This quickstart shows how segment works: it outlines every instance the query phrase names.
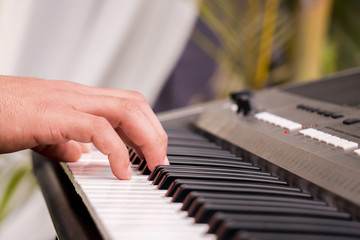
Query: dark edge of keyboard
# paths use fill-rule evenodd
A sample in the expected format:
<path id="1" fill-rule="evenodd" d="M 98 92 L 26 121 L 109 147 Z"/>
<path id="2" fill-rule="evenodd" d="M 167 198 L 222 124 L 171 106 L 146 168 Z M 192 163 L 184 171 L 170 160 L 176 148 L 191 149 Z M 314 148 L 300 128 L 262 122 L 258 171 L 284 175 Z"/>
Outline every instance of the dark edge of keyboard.
<path id="1" fill-rule="evenodd" d="M 288 171 L 244 149 L 201 129 L 194 125 L 190 125 L 189 128 L 193 131 L 207 138 L 221 147 L 222 149 L 227 150 L 239 157 L 243 158 L 245 162 L 249 162 L 265 171 L 270 173 L 274 176 L 279 177 L 279 179 L 287 182 L 291 186 L 297 187 L 301 189 L 304 193 L 310 193 L 315 200 L 319 200 L 324 201 L 330 206 L 336 207 L 340 211 L 348 213 L 351 215 L 353 220 L 360 220 L 360 207 L 322 188 L 300 177 L 295 174 Z"/>
<path id="2" fill-rule="evenodd" d="M 33 171 L 36 177 L 47 205 L 58 239 L 104 239 L 89 213 L 80 196 L 76 193 L 75 188 L 59 163 L 33 152 L 32 157 L 33 167 Z"/>

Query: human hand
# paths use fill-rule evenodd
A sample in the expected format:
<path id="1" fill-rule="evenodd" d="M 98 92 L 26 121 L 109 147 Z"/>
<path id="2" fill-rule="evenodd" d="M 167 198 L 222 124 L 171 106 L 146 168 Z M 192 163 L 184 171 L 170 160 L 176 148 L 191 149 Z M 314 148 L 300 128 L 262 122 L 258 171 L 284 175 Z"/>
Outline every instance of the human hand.
<path id="1" fill-rule="evenodd" d="M 30 148 L 44 155 L 60 161 L 76 161 L 86 149 L 82 143 L 92 142 L 103 154 L 108 155 L 111 168 L 115 176 L 120 179 L 130 179 L 131 173 L 128 151 L 125 144 L 133 148 L 139 157 L 146 159 L 150 170 L 154 170 L 157 165 L 170 164 L 166 158 L 167 146 L 167 136 L 160 123 L 143 96 L 137 92 L 91 87 L 65 81 L 57 81 L 18 77 L 0 76 L 0 153 L 7 153 Z"/>

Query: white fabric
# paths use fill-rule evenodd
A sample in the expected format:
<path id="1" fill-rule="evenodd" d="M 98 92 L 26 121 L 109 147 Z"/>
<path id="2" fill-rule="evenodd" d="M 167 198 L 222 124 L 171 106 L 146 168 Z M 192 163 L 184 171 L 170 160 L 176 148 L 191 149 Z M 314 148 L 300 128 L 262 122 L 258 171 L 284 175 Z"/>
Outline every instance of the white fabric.
<path id="1" fill-rule="evenodd" d="M 13 211 L 4 221 L 0 226 L 0 239 L 3 240 L 9 239 L 14 240 L 21 240 L 25 239 L 30 240 L 54 240 L 56 235 L 51 219 L 47 210 L 46 204 L 44 200 L 41 192 L 39 188 L 36 188 L 34 192 L 26 203 Z"/>
<path id="2" fill-rule="evenodd" d="M 84 0 L 25 0 L 0 0 L 0 74 L 37 77 L 43 78 L 69 80 L 93 86 L 101 86 L 139 91 L 144 94 L 150 103 L 154 102 L 164 82 L 173 68 L 190 34 L 196 15 L 196 8 L 193 0 L 114 0 L 110 1 Z"/>
<path id="3" fill-rule="evenodd" d="M 99 86 L 140 91 L 153 104 L 164 82 L 173 68 L 190 34 L 196 15 L 196 8 L 193 0 L 43 0 L 0 0 L 0 74 L 54 79 L 69 80 L 93 86 Z M 44 203 L 38 190 L 28 203 L 6 219 L 0 229 L 0 239 L 55 239 L 54 231 Z"/>

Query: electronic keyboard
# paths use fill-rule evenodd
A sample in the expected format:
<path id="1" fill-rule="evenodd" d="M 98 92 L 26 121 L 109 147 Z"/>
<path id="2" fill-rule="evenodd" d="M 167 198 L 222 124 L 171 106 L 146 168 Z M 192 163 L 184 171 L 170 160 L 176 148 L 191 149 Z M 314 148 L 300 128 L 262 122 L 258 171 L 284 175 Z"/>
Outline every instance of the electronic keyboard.
<path id="1" fill-rule="evenodd" d="M 271 88 L 252 94 L 249 90 L 232 94 L 232 99 L 217 101 L 163 113 L 158 115 L 169 137 L 168 153 L 169 166 L 159 166 L 151 173 L 147 167 L 146 160 L 140 160 L 132 150 L 128 149 L 134 177 L 128 181 L 117 180 L 113 175 L 106 157 L 93 147 L 90 153 L 83 154 L 79 162 L 58 164 L 34 153 L 34 171 L 39 181 L 59 238 L 64 239 L 262 239 L 360 239 L 360 108 L 360 90 L 359 71 L 350 71 L 302 85 L 279 88 Z"/>

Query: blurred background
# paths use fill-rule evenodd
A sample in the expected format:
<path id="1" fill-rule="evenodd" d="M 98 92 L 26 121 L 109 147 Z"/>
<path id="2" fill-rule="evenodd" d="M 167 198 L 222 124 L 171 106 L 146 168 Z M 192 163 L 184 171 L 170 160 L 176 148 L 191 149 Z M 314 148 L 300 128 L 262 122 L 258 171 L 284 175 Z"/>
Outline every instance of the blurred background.
<path id="1" fill-rule="evenodd" d="M 230 92 L 250 87 L 258 90 L 272 86 L 309 81 L 334 72 L 360 66 L 360 31 L 357 25 L 360 19 L 360 0 L 228 0 L 224 1 L 214 0 L 152 0 L 82 1 L 30 0 L 25 2 L 16 0 L 0 0 L 0 74 L 68 80 L 89 85 L 141 91 L 155 110 L 159 112 L 228 96 Z M 0 156 L 0 239 L 44 239 L 54 239 L 55 234 L 43 200 L 32 173 L 29 152 L 24 151 Z"/>

